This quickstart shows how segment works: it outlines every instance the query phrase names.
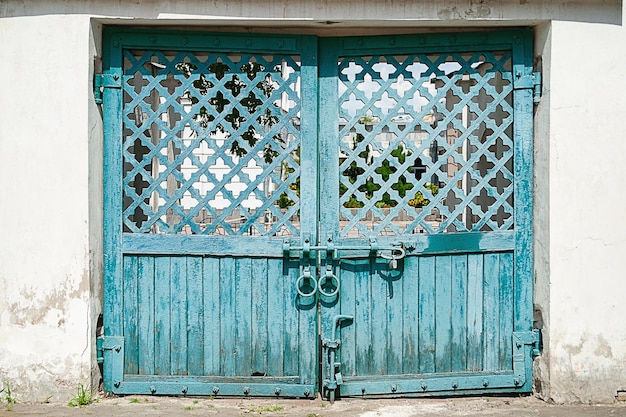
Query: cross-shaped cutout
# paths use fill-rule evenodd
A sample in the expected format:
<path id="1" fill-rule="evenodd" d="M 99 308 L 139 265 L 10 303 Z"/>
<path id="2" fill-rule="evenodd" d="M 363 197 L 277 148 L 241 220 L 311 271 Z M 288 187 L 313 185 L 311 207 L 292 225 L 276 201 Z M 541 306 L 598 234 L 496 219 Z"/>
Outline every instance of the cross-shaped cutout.
<path id="1" fill-rule="evenodd" d="M 427 170 L 427 166 L 424 165 L 421 159 L 422 158 L 417 158 L 414 163 L 413 170 L 415 177 L 418 182 L 422 177 L 422 176 Z"/>

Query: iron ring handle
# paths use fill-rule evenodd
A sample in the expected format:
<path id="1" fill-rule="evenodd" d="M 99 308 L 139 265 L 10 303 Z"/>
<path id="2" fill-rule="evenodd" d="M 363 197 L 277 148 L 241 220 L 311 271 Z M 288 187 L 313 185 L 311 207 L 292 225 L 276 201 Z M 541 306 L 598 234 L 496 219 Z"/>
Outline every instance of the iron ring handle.
<path id="1" fill-rule="evenodd" d="M 319 291 L 322 296 L 331 297 L 333 297 L 337 295 L 339 291 L 339 281 L 335 274 L 334 275 L 331 271 L 327 271 L 325 275 L 319 278 L 317 286 L 318 291 Z M 329 280 L 327 279 L 334 280 L 336 284 L 336 287 L 334 291 L 330 292 L 325 292 L 322 287 L 322 281 L 325 280 Z"/>
<path id="2" fill-rule="evenodd" d="M 303 297 L 308 297 L 312 296 L 316 293 L 318 289 L 318 285 L 317 281 L 313 278 L 308 270 L 305 270 L 303 274 L 297 279 L 296 284 L 296 289 L 298 294 Z M 306 293 L 301 290 L 301 283 L 307 278 L 311 280 L 313 284 L 313 288 L 311 292 L 310 293 Z"/>

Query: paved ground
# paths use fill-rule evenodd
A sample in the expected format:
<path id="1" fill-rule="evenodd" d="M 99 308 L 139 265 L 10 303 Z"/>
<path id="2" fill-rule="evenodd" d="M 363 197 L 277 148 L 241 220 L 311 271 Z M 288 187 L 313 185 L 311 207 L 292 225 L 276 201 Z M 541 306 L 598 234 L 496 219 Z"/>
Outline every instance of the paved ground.
<path id="1" fill-rule="evenodd" d="M 619 403 L 611 405 L 573 405 L 563 406 L 551 405 L 532 397 L 516 398 L 488 397 L 433 399 L 386 399 L 382 400 L 346 399 L 336 402 L 332 405 L 318 400 L 222 399 L 127 396 L 115 398 L 100 399 L 90 405 L 80 408 L 69 407 L 65 404 L 30 404 L 20 403 L 14 404 L 0 403 L 0 417 L 23 416 L 48 416 L 52 417 L 79 416 L 107 417 L 172 416 L 187 416 L 254 417 L 258 416 L 279 417 L 288 416 L 311 417 L 420 417 L 487 416 L 536 417 L 605 417 L 626 416 L 626 403 Z"/>

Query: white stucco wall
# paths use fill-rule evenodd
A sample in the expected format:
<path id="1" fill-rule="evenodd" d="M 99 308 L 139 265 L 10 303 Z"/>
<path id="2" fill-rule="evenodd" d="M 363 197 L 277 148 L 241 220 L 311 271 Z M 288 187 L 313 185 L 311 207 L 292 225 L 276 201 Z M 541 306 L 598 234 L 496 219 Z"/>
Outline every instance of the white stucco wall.
<path id="1" fill-rule="evenodd" d="M 375 25 L 382 31 L 413 31 L 460 27 L 536 26 L 536 53 L 543 57 L 544 95 L 535 117 L 536 219 L 536 305 L 542 310 L 545 350 L 536 367 L 537 391 L 556 401 L 611 401 L 618 389 L 626 389 L 626 327 L 619 325 L 626 313 L 624 272 L 620 262 L 626 251 L 626 216 L 622 207 L 626 185 L 626 139 L 621 125 L 626 115 L 626 54 L 623 49 L 626 39 L 621 2 L 599 0 L 583 2 L 534 0 L 490 2 L 460 1 L 389 2 L 371 1 L 296 1 L 246 4 L 244 0 L 221 2 L 187 1 L 183 2 L 13 1 L 0 2 L 0 231 L 0 382 L 9 382 L 17 396 L 26 401 L 41 401 L 49 396 L 65 402 L 79 383 L 87 384 L 98 376 L 93 345 L 101 299 L 101 119 L 92 95 L 93 59 L 99 47 L 101 24 L 151 24 L 212 26 L 219 29 L 261 27 L 265 30 L 316 33 L 374 33 Z"/>
<path id="2" fill-rule="evenodd" d="M 88 125 L 89 93 L 89 19 L 81 16 L 42 16 L 0 19 L 0 166 L 0 295 L 0 383 L 9 383 L 16 396 L 24 401 L 40 401 L 50 397 L 67 400 L 67 393 L 75 391 L 79 383 L 90 385 L 92 361 L 90 304 L 93 262 L 90 254 L 89 137 Z"/>
<path id="3" fill-rule="evenodd" d="M 626 118 L 626 49 L 626 29 L 622 26 L 565 22 L 553 22 L 551 32 L 551 48 L 549 82 L 549 217 L 550 347 L 549 351 L 551 396 L 557 401 L 610 401 L 618 389 L 626 389 L 626 328 L 621 322 L 626 315 L 626 272 L 622 264 L 626 251 L 626 213 L 624 209 L 626 184 L 626 136 L 623 125 Z"/>

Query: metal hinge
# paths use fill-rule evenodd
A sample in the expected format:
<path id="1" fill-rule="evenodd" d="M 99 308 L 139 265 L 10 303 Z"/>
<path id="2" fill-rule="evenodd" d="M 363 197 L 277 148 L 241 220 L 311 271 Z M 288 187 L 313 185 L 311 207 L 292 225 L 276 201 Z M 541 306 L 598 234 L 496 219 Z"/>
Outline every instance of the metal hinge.
<path id="1" fill-rule="evenodd" d="M 538 356 L 541 352 L 541 329 L 533 329 L 532 331 L 522 332 L 514 332 L 513 335 L 514 344 L 525 345 L 531 345 L 533 350 L 533 356 Z"/>
<path id="2" fill-rule="evenodd" d="M 122 350 L 124 342 L 124 338 L 119 336 L 104 336 L 96 338 L 96 345 L 97 363 L 103 363 L 105 355 L 104 353 L 108 350 L 113 351 L 116 353 L 120 353 Z"/>
<path id="3" fill-rule="evenodd" d="M 542 92 L 542 79 L 541 72 L 534 72 L 533 75 L 533 101 L 535 104 L 539 103 L 541 98 Z"/>
<path id="4" fill-rule="evenodd" d="M 96 347 L 97 363 L 101 365 L 104 361 L 104 351 L 103 347 L 104 339 L 103 337 L 98 337 L 96 340 Z"/>
<path id="5" fill-rule="evenodd" d="M 102 104 L 103 100 L 103 94 L 104 88 L 122 88 L 122 82 L 121 77 L 117 74 L 103 73 L 105 74 L 95 74 L 94 83 L 94 97 L 96 104 Z"/>

